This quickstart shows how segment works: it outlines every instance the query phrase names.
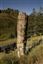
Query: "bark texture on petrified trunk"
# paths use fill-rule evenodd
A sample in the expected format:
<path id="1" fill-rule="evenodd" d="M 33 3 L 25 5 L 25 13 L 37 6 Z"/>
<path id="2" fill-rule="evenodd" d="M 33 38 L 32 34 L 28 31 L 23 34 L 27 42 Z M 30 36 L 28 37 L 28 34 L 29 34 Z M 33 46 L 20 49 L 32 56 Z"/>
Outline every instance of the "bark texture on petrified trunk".
<path id="1" fill-rule="evenodd" d="M 18 52 L 16 53 L 18 53 L 18 57 L 21 57 L 19 56 L 24 55 L 24 45 L 25 35 L 26 23 L 27 22 L 26 18 L 26 14 L 22 12 L 19 12 L 18 18 L 17 29 L 17 48 Z"/>

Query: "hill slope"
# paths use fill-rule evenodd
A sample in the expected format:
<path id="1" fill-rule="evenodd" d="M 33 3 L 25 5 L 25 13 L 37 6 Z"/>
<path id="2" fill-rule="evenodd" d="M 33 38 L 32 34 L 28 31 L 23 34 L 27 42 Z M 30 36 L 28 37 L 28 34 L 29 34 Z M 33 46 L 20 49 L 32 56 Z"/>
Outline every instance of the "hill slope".
<path id="1" fill-rule="evenodd" d="M 6 34 L 6 35 L 14 34 L 15 37 L 16 37 L 16 32 L 17 32 L 17 17 L 18 17 L 18 11 L 17 10 L 16 11 L 15 10 L 13 11 L 11 10 L 9 11 L 9 9 L 8 10 L 5 10 L 6 11 L 2 10 L 2 12 L 0 12 L 0 37 L 2 34 Z M 9 12 L 8 11 L 9 11 Z"/>

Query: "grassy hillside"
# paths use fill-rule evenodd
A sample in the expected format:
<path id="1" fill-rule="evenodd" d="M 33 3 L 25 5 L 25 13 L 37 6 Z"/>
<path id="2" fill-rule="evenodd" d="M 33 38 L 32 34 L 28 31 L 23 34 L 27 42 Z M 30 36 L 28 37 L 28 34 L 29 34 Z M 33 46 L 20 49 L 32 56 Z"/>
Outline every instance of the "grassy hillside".
<path id="1" fill-rule="evenodd" d="M 30 15 L 28 18 L 28 22 L 27 33 L 27 37 L 31 36 L 32 35 L 37 34 L 38 35 L 43 34 L 43 15 L 38 15 L 37 13 L 37 16 L 33 15 Z"/>
<path id="2" fill-rule="evenodd" d="M 17 10 L 13 10 L 8 8 L 7 10 L 2 10 L 0 13 L 0 37 L 2 34 L 6 34 L 6 36 L 11 36 L 9 35 L 14 34 L 15 38 L 16 36 L 17 29 L 16 26 L 17 28 L 17 23 L 18 11 Z"/>
<path id="3" fill-rule="evenodd" d="M 9 37 L 12 33 L 15 37 L 17 34 L 17 27 L 18 15 L 19 11 L 18 10 L 14 10 L 9 8 L 5 10 L 0 10 L 0 36 L 2 34 L 6 34 L 6 38 L 7 37 Z M 26 30 L 27 28 L 27 37 L 28 37 L 35 34 L 40 35 L 40 33 L 43 34 L 43 15 L 41 14 L 36 13 L 38 14 L 36 15 L 32 14 L 28 16 L 28 24 Z M 9 36 L 8 36 L 8 35 L 9 35 Z"/>

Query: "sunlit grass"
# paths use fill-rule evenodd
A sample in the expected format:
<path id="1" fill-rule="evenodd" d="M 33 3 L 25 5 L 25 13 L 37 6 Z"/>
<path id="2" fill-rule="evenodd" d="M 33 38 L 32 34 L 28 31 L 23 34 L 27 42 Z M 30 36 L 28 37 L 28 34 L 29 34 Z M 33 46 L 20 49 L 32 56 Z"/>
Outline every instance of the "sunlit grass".
<path id="1" fill-rule="evenodd" d="M 38 46 L 32 49 L 33 50 L 29 53 L 28 58 L 29 62 L 27 63 L 31 64 L 35 64 L 33 63 L 37 64 L 41 64 L 42 63 L 43 64 L 42 59 L 43 61 L 43 45 L 42 44 Z"/>
<path id="2" fill-rule="evenodd" d="M 4 41 L 0 41 L 0 46 L 2 46 L 14 43 L 16 42 L 16 38 L 11 38 L 9 39 L 8 39 Z"/>
<path id="3" fill-rule="evenodd" d="M 36 43 L 37 43 L 41 40 L 43 40 L 43 35 L 39 35 L 41 36 L 32 36 L 31 38 L 27 39 L 27 46 L 31 47 L 33 45 Z"/>

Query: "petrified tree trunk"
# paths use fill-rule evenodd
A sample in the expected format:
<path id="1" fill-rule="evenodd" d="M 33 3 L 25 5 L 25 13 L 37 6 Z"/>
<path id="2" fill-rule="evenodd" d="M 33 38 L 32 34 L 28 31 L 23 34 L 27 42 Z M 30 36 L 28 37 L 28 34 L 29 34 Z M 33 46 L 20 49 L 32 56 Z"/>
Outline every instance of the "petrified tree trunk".
<path id="1" fill-rule="evenodd" d="M 18 18 L 17 31 L 17 44 L 18 56 L 19 57 L 22 55 L 24 55 L 24 45 L 25 35 L 26 23 L 27 22 L 26 18 L 26 14 L 22 12 L 19 12 Z"/>

